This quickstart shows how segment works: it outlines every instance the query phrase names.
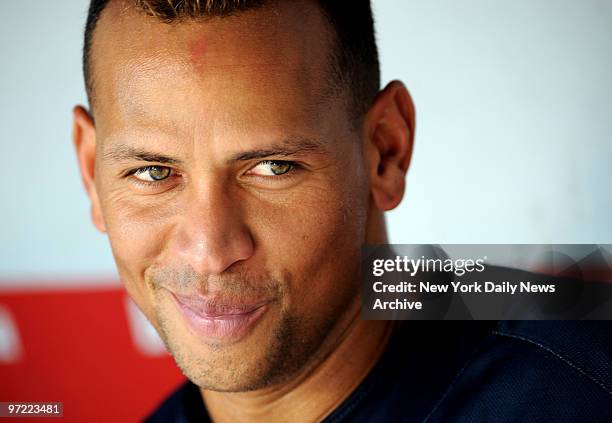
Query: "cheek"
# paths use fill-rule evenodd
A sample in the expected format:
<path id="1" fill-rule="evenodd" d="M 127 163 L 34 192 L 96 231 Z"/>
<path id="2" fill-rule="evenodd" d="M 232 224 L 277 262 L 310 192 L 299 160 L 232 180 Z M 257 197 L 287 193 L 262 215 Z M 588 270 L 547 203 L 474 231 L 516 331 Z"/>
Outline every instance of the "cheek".
<path id="1" fill-rule="evenodd" d="M 118 258 L 128 261 L 134 267 L 138 267 L 149 259 L 157 255 L 163 243 L 164 227 L 169 219 L 158 206 L 137 205 L 126 201 L 109 201 L 105 216 L 108 228 L 108 233 L 113 251 Z"/>
<path id="2" fill-rule="evenodd" d="M 365 224 L 367 204 L 367 197 L 361 188 L 364 184 L 356 182 L 364 180 L 360 174 L 356 174 L 354 178 L 346 178 L 350 183 L 338 179 L 320 186 L 309 186 L 291 196 L 293 197 L 277 208 L 269 207 L 263 209 L 264 213 L 261 219 L 264 223 L 257 232 L 262 240 L 266 266 L 290 274 L 281 276 L 282 280 L 290 281 L 286 289 L 285 307 L 292 309 L 294 314 L 306 316 L 333 314 L 358 292 L 358 279 L 360 248 L 365 238 Z"/>
<path id="3" fill-rule="evenodd" d="M 128 293 L 148 317 L 153 319 L 151 291 L 145 286 L 144 272 L 163 248 L 167 225 L 171 211 L 157 205 L 135 202 L 127 199 L 127 195 L 118 192 L 106 192 L 102 202 L 102 208 L 112 251 L 120 277 Z"/>

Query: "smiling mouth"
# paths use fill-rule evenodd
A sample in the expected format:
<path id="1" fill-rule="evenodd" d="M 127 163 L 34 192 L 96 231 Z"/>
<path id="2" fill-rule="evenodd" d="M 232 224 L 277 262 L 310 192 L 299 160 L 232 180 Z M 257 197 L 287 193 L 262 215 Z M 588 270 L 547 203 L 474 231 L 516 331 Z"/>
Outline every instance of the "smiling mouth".
<path id="1" fill-rule="evenodd" d="M 268 301 L 261 300 L 241 302 L 237 301 L 227 302 L 214 297 L 194 296 L 184 296 L 176 294 L 170 291 L 172 297 L 190 330 L 200 337 L 210 341 L 226 343 L 236 342 L 244 338 L 260 319 L 267 309 Z"/>

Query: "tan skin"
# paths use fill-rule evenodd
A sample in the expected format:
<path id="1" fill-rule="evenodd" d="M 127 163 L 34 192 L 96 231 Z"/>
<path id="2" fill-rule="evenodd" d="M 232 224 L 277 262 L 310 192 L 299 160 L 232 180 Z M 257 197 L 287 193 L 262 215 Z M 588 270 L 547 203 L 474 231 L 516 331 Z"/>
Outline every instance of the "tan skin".
<path id="1" fill-rule="evenodd" d="M 330 95 L 326 63 L 330 49 L 329 27 L 314 2 L 284 2 L 229 17 L 167 25 L 118 2 L 111 2 L 98 23 L 93 43 L 94 118 L 84 107 L 75 107 L 73 134 L 83 181 L 90 198 L 92 219 L 97 229 L 108 234 L 119 272 L 128 292 L 158 331 L 184 373 L 200 387 L 207 408 L 214 421 L 319 421 L 337 407 L 363 379 L 380 356 L 390 332 L 390 323 L 359 319 L 359 256 L 361 244 L 387 242 L 383 212 L 397 206 L 402 198 L 412 150 L 415 111 L 406 88 L 396 80 L 379 93 L 359 127 L 350 124 L 344 95 Z M 223 301 L 264 300 L 263 315 L 238 341 L 226 342 L 205 338 L 189 330 L 171 295 L 204 295 Z"/>

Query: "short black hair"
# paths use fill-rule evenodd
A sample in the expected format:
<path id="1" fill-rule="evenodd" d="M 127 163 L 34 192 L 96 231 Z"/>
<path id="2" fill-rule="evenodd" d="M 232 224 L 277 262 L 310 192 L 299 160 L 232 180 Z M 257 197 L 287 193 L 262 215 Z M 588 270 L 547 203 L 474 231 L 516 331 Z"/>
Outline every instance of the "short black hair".
<path id="1" fill-rule="evenodd" d="M 333 50 L 332 75 L 339 87 L 346 87 L 349 91 L 350 100 L 349 109 L 350 117 L 356 121 L 360 120 L 370 106 L 380 87 L 380 74 L 377 48 L 375 38 L 374 23 L 370 0 L 317 0 L 335 33 Z M 194 18 L 205 16 L 225 16 L 238 12 L 255 8 L 263 4 L 267 0 L 132 0 L 135 6 L 165 22 L 172 22 L 179 19 Z M 94 31 L 102 13 L 110 0 L 91 0 L 84 33 L 83 70 L 87 94 L 91 106 L 93 86 L 90 67 L 91 48 Z"/>

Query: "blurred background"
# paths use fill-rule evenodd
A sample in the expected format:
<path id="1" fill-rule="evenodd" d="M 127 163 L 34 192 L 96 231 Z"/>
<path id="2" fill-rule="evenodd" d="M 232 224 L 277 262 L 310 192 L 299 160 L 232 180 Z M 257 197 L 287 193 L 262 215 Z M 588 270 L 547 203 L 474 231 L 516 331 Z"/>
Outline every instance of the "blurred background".
<path id="1" fill-rule="evenodd" d="M 388 215 L 390 238 L 393 243 L 612 243 L 612 25 L 612 0 L 426 1 L 374 0 L 383 83 L 401 78 L 411 91 L 417 110 L 416 142 L 403 203 Z M 71 107 L 86 103 L 81 70 L 82 37 L 88 1 L 64 0 L 60 2 L 3 2 L 0 32 L 0 148 L 6 176 L 0 180 L 0 376 L 0 400 L 64 401 L 66 420 L 81 421 L 89 416 L 96 397 L 115 398 L 116 408 L 106 407 L 97 417 L 134 422 L 182 379 L 149 327 L 121 290 L 106 237 L 96 232 L 89 220 L 89 204 L 81 184 L 71 140 Z"/>

